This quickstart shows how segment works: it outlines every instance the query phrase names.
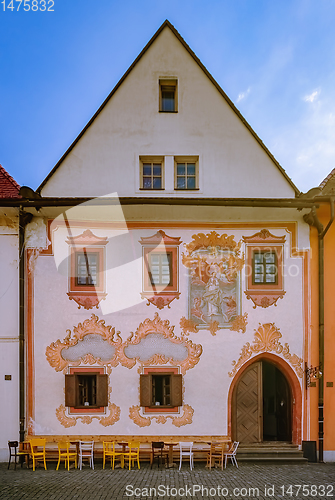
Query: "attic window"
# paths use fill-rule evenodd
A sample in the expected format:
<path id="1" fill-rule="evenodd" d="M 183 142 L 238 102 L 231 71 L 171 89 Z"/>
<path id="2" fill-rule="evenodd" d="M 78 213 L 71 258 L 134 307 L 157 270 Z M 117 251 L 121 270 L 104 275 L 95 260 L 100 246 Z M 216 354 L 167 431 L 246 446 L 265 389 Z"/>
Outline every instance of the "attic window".
<path id="1" fill-rule="evenodd" d="M 178 111 L 177 104 L 177 79 L 169 80 L 161 79 L 159 82 L 159 111 L 162 112 L 172 113 Z"/>

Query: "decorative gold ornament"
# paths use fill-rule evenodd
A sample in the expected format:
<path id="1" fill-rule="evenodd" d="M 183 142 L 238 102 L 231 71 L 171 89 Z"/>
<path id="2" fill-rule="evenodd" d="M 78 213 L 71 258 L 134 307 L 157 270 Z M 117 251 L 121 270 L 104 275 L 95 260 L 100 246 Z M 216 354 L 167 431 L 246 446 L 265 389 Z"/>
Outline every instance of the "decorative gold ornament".
<path id="1" fill-rule="evenodd" d="M 278 328 L 272 323 L 265 323 L 267 324 L 260 325 L 257 331 L 255 329 L 254 339 L 252 345 L 248 342 L 243 346 L 241 352 L 239 360 L 232 362 L 233 370 L 228 373 L 230 377 L 234 377 L 243 364 L 255 354 L 263 352 L 274 352 L 279 355 L 280 353 L 290 363 L 300 378 L 302 378 L 304 372 L 302 366 L 303 360 L 296 355 L 289 352 L 289 346 L 286 342 L 284 346 L 278 341 L 282 336 Z"/>
<path id="2" fill-rule="evenodd" d="M 191 320 L 189 320 L 184 317 L 182 317 L 180 321 L 180 327 L 182 330 L 183 335 L 187 335 L 189 333 L 196 333 L 198 332 L 197 325 Z"/>

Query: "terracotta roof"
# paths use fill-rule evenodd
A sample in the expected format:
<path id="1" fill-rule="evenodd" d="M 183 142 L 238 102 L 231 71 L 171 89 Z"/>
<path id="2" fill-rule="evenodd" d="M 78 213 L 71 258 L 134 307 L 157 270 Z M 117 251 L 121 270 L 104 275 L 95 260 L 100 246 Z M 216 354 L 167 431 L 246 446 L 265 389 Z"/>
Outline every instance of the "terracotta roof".
<path id="1" fill-rule="evenodd" d="M 325 179 L 321 182 L 319 187 L 320 187 L 322 191 L 321 195 L 335 195 L 335 168 L 334 168 Z"/>
<path id="2" fill-rule="evenodd" d="M 0 164 L 0 198 L 22 198 L 19 194 L 20 187 L 17 183 Z"/>

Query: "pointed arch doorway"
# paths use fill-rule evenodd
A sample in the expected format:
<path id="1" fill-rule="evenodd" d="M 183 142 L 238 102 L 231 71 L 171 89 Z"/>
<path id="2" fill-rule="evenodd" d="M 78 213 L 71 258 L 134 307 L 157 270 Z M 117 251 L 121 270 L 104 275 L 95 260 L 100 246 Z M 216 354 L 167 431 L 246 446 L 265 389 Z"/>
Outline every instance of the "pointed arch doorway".
<path id="1" fill-rule="evenodd" d="M 284 373 L 277 365 L 269 360 L 262 359 L 251 364 L 242 373 L 237 381 L 233 391 L 232 400 L 232 438 L 242 443 L 257 443 L 265 441 L 279 441 L 292 442 L 292 414 L 293 400 L 291 387 Z"/>

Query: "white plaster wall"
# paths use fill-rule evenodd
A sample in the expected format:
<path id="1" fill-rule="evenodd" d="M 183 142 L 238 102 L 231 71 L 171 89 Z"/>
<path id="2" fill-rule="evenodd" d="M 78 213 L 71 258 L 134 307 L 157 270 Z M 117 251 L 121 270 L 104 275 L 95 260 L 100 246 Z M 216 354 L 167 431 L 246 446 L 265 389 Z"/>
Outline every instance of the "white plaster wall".
<path id="1" fill-rule="evenodd" d="M 95 419 L 89 425 L 79 422 L 69 429 L 64 428 L 56 418 L 55 409 L 64 403 L 64 374 L 53 369 L 47 361 L 45 354 L 46 347 L 58 339 L 63 340 L 67 333 L 93 313 L 120 332 L 124 342 L 146 317 L 152 319 L 157 311 L 162 320 L 168 320 L 174 327 L 174 333 L 179 336 L 181 332 L 179 322 L 182 316 L 187 317 L 188 299 L 188 279 L 186 270 L 181 261 L 181 253 L 184 249 L 183 244 L 191 242 L 193 234 L 215 230 L 219 233 L 233 234 L 236 241 L 256 233 L 261 227 L 218 227 L 214 224 L 210 227 L 197 226 L 189 230 L 178 227 L 161 227 L 170 236 L 181 237 L 179 270 L 180 274 L 179 290 L 182 296 L 171 303 L 171 307 L 159 311 L 154 305 L 147 306 L 143 299 L 125 309 L 103 312 L 102 308 L 87 311 L 79 308 L 67 295 L 67 275 L 58 273 L 53 256 L 38 256 L 35 268 L 35 296 L 34 333 L 35 385 L 35 432 L 39 434 L 122 434 L 155 435 L 160 434 L 189 435 L 227 434 L 227 396 L 232 379 L 227 375 L 232 368 L 232 361 L 237 361 L 246 342 L 252 343 L 260 323 L 275 323 L 282 335 L 281 344 L 289 343 L 290 353 L 303 358 L 304 316 L 302 290 L 302 258 L 292 257 L 290 235 L 282 228 L 274 228 L 270 231 L 277 236 L 286 235 L 285 269 L 294 264 L 297 276 L 284 275 L 284 286 L 286 293 L 283 299 L 279 299 L 276 306 L 253 309 L 253 302 L 245 298 L 245 280 L 242 272 L 242 314 L 249 313 L 246 333 L 236 332 L 225 329 L 218 331 L 215 337 L 206 329 L 189 335 L 192 342 L 203 345 L 203 353 L 198 364 L 186 373 L 184 380 L 185 389 L 184 402 L 194 409 L 193 424 L 180 427 L 174 426 L 169 418 L 166 424 L 157 424 L 154 419 L 149 427 L 138 427 L 128 416 L 130 407 L 139 404 L 139 383 L 138 364 L 130 370 L 121 366 L 113 368 L 110 380 L 112 388 L 111 401 L 121 408 L 121 418 L 114 426 L 104 427 Z M 141 272 L 134 281 L 125 278 L 123 285 L 116 281 L 108 281 L 107 293 L 116 300 L 118 295 L 125 294 L 136 286 L 141 289 Z M 121 242 L 115 243 L 118 230 L 114 231 L 110 227 L 105 230 L 101 228 L 92 230 L 98 236 L 106 236 L 110 239 L 106 247 L 107 261 L 111 258 L 110 251 L 121 254 L 126 251 Z M 131 255 L 136 257 L 140 248 L 139 238 L 151 236 L 158 230 L 150 228 L 129 231 L 135 249 L 127 258 L 131 263 Z M 61 227 L 54 232 L 53 240 L 61 242 L 67 235 L 66 229 Z M 298 223 L 298 234 L 301 242 L 306 242 L 306 227 Z M 73 236 L 83 233 L 83 227 L 73 228 Z M 221 210 L 217 209 L 216 218 Z"/>
<path id="2" fill-rule="evenodd" d="M 64 160 L 42 191 L 42 196 L 99 196 L 116 191 L 119 196 L 135 196 L 238 197 L 294 197 L 294 190 L 274 163 L 188 52 L 170 30 L 166 27 L 136 65 L 80 140 Z M 199 155 L 199 191 L 178 193 L 167 187 L 165 191 L 151 192 L 139 191 L 139 155 L 182 156 Z M 159 79 L 164 76 L 178 78 L 178 113 L 158 113 L 159 91 Z M 172 179 L 173 161 L 167 161 L 166 179 Z"/>
<path id="3" fill-rule="evenodd" d="M 19 440 L 19 353 L 18 312 L 19 308 L 18 281 L 18 244 L 17 225 L 17 217 L 11 217 L 13 223 L 12 227 L 4 226 L 0 226 L 0 315 L 1 319 L 0 332 L 0 424 L 0 461 L 8 461 L 8 440 Z M 5 375 L 11 375 L 11 380 L 5 380 Z"/>

